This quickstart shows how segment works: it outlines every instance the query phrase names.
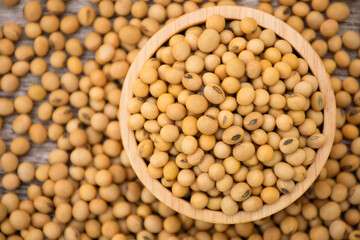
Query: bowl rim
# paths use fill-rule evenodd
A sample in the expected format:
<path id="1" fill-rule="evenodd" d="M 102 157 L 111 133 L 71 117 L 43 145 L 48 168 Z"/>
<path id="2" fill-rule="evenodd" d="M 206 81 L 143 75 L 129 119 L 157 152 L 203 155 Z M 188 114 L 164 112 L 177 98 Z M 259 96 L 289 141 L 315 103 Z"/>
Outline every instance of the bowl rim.
<path id="1" fill-rule="evenodd" d="M 239 6 L 216 6 L 197 10 L 186 14 L 167 24 L 150 38 L 140 51 L 130 66 L 123 85 L 120 103 L 119 117 L 121 136 L 124 148 L 133 169 L 139 179 L 150 192 L 160 201 L 177 212 L 194 219 L 212 223 L 229 224 L 243 223 L 258 220 L 269 216 L 283 209 L 301 197 L 316 179 L 328 159 L 335 136 L 336 124 L 336 110 L 335 99 L 329 76 L 321 59 L 311 46 L 299 33 L 284 22 L 267 13 L 252 8 Z M 246 17 L 251 17 L 255 19 L 260 27 L 273 30 L 277 36 L 288 41 L 291 45 L 307 63 L 312 73 L 318 80 L 320 90 L 324 95 L 326 99 L 326 104 L 323 111 L 324 115 L 323 132 L 326 138 L 325 146 L 317 150 L 316 159 L 307 169 L 307 176 L 304 181 L 296 183 L 294 191 L 289 194 L 283 194 L 277 202 L 273 204 L 266 204 L 261 208 L 254 212 L 239 211 L 234 215 L 230 216 L 226 215 L 221 211 L 217 211 L 206 209 L 196 209 L 187 201 L 181 198 L 175 197 L 158 179 L 154 179 L 148 174 L 147 165 L 143 159 L 137 155 L 137 145 L 134 132 L 128 128 L 127 123 L 130 115 L 127 110 L 127 102 L 133 97 L 132 88 L 133 84 L 137 77 L 146 60 L 152 57 L 155 52 L 172 36 L 192 26 L 201 24 L 205 22 L 207 18 L 215 14 L 220 14 L 228 20 L 240 20 Z"/>

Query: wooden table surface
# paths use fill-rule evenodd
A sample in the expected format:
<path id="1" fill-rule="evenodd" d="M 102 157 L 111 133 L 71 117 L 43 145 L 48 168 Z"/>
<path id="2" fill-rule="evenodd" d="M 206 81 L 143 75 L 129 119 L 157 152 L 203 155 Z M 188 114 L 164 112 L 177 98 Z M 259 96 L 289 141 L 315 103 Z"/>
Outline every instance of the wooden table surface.
<path id="1" fill-rule="evenodd" d="M 20 162 L 25 161 L 29 161 L 33 163 L 37 166 L 47 163 L 47 157 L 51 150 L 56 149 L 56 143 L 48 141 L 41 145 L 32 143 L 31 150 L 26 156 L 20 157 Z M 23 27 L 27 22 L 23 16 L 22 12 L 24 4 L 28 1 L 21 0 L 19 4 L 13 7 L 7 7 L 0 2 L 0 25 L 2 26 L 8 22 L 14 22 L 19 24 Z M 360 32 L 360 0 L 346 0 L 345 2 L 350 6 L 351 14 L 347 21 L 340 24 L 340 33 L 344 32 L 345 30 L 350 29 Z M 13 99 L 17 96 L 25 94 L 30 85 L 40 83 L 40 77 L 29 74 L 20 79 L 21 84 L 19 90 L 15 93 L 11 93 L 11 94 L 0 91 L 0 97 L 7 97 Z M 10 141 L 16 137 L 16 135 L 12 130 L 11 124 L 16 115 L 15 113 L 13 116 L 3 118 L 4 121 L 3 128 L 0 132 L 0 136 L 7 144 L 9 150 Z M 76 14 L 81 7 L 87 5 L 91 5 L 95 8 L 97 7 L 86 0 L 70 0 L 67 4 L 67 14 Z M 82 27 L 79 32 L 72 36 L 83 40 L 88 32 L 92 31 L 92 27 Z M 240 0 L 242 1 L 237 1 L 238 5 L 255 7 L 259 4 L 257 0 Z M 29 184 L 21 184 L 20 188 L 15 191 L 22 199 L 26 196 L 26 190 Z M 34 103 L 34 108 L 31 114 L 33 122 L 40 122 L 37 118 L 37 110 L 40 103 Z M 17 46 L 24 45 L 32 45 L 32 41 L 23 36 L 22 40 L 17 43 Z M 337 69 L 333 75 L 342 78 L 347 75 L 346 70 L 341 70 Z M 94 58 L 94 53 L 87 50 L 83 57 L 83 61 Z M 66 72 L 66 69 L 57 70 L 53 69 L 49 66 L 48 70 L 53 71 L 61 75 Z M 1 181 L 0 184 L 0 198 L 6 191 L 1 186 Z M 46 0 L 37 0 L 43 4 L 43 8 L 46 10 Z M 356 58 L 356 53 L 354 52 L 350 54 L 352 58 Z M 0 168 L 0 180 L 4 174 L 4 173 Z M 278 6 L 277 1 L 274 1 L 273 5 Z M 48 12 L 44 11 L 45 15 Z"/>

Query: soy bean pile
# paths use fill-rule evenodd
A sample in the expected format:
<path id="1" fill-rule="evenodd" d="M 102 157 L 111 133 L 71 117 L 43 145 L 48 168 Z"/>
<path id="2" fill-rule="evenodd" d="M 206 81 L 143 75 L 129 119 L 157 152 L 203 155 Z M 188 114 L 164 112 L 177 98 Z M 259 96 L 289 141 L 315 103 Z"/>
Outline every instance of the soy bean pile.
<path id="1" fill-rule="evenodd" d="M 134 3 L 128 0 L 108 1 L 64 1 L 60 0 L 28 1 L 2 0 L 5 5 L 0 3 L 0 100 L 0 174 L 1 178 L 0 197 L 0 239 L 114 239 L 158 239 L 162 240 L 193 239 L 235 240 L 246 239 L 289 239 L 293 240 L 322 239 L 359 239 L 360 230 L 360 178 L 359 157 L 360 141 L 358 127 L 360 119 L 359 78 L 359 1 L 340 2 L 324 0 L 237 1 L 222 0 L 209 2 L 156 0 L 152 2 L 140 1 Z M 328 161 L 317 180 L 300 199 L 285 209 L 270 217 L 253 222 L 233 225 L 213 224 L 193 220 L 175 212 L 156 200 L 137 179 L 122 148 L 117 115 L 122 83 L 130 65 L 139 50 L 149 38 L 167 22 L 185 13 L 203 7 L 234 4 L 249 5 L 270 13 L 287 22 L 305 37 L 323 59 L 329 73 L 336 97 L 337 111 L 337 128 L 335 142 Z M 50 148 L 46 163 L 41 163 L 34 151 L 44 151 L 49 146 L 55 146 Z M 78 36 L 85 33 L 85 39 Z"/>
<path id="2" fill-rule="evenodd" d="M 148 161 L 148 172 L 153 178 L 160 179 L 163 185 L 169 188 L 176 197 L 188 198 L 192 206 L 198 209 L 208 208 L 212 210 L 220 210 L 229 215 L 233 215 L 241 209 L 248 212 L 259 210 L 264 204 L 272 204 L 278 201 L 281 194 L 291 193 L 295 187 L 295 183 L 303 181 L 306 177 L 306 167 L 314 162 L 317 149 L 325 144 L 326 139 L 319 128 L 323 125 L 323 111 L 326 99 L 318 89 L 318 80 L 308 71 L 309 67 L 304 59 L 296 55 L 288 41 L 277 38 L 272 30 L 259 28 L 255 20 L 251 18 L 226 22 L 221 15 L 212 15 L 202 27 L 198 26 L 189 28 L 182 34 L 177 34 L 169 39 L 169 44 L 162 47 L 155 54 L 156 58 L 149 59 L 139 73 L 139 77 L 133 85 L 134 98 L 130 99 L 127 108 L 131 115 L 128 121 L 129 128 L 136 132 L 138 155 Z"/>

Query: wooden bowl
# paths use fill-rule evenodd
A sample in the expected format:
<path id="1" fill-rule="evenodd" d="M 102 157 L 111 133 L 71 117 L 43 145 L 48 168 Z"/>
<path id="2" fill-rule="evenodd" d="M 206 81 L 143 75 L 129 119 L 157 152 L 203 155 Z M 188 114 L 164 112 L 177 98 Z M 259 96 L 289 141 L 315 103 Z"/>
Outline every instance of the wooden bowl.
<path id="1" fill-rule="evenodd" d="M 122 90 L 120 109 L 120 122 L 123 145 L 133 169 L 140 180 L 156 198 L 174 210 L 193 219 L 214 223 L 231 224 L 253 221 L 269 216 L 283 209 L 299 198 L 310 186 L 316 179 L 327 160 L 333 143 L 335 132 L 335 100 L 329 78 L 321 59 L 306 40 L 296 31 L 287 24 L 271 15 L 265 13 L 251 8 L 228 6 L 221 6 L 202 9 L 186 14 L 178 18 L 174 21 L 166 25 L 160 30 L 146 43 L 137 56 L 131 66 L 126 77 Z M 324 146 L 317 151 L 316 159 L 307 170 L 307 177 L 303 182 L 297 183 L 293 193 L 282 195 L 276 203 L 269 205 L 265 205 L 257 211 L 253 212 L 240 211 L 232 216 L 225 215 L 223 212 L 206 209 L 199 210 L 192 207 L 188 201 L 176 197 L 156 179 L 154 179 L 147 173 L 147 166 L 143 159 L 137 155 L 137 143 L 133 131 L 130 130 L 127 125 L 129 114 L 126 107 L 129 100 L 133 97 L 132 90 L 132 86 L 145 62 L 147 59 L 151 58 L 158 48 L 162 46 L 170 37 L 194 25 L 198 25 L 204 23 L 212 14 L 219 14 L 228 19 L 235 19 L 239 20 L 248 17 L 254 18 L 261 27 L 271 29 L 280 37 L 288 41 L 293 47 L 307 62 L 313 74 L 318 78 L 320 91 L 326 96 L 326 105 L 324 111 L 324 122 L 323 133 L 326 137 L 326 142 Z"/>

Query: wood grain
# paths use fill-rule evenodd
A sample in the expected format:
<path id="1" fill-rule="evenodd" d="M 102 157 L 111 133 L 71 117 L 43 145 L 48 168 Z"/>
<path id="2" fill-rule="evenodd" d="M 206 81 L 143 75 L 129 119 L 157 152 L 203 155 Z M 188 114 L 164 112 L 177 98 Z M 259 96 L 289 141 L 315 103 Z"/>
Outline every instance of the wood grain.
<path id="1" fill-rule="evenodd" d="M 20 158 L 20 162 L 25 161 L 31 162 L 36 166 L 42 165 L 47 163 L 47 158 L 50 151 L 56 148 L 56 143 L 49 140 L 43 144 L 33 144 L 29 153 L 25 156 Z M 27 22 L 24 18 L 22 12 L 24 5 L 30 0 L 20 0 L 19 4 L 13 7 L 7 7 L 0 2 L 0 25 L 2 26 L 8 22 L 15 22 L 24 27 Z M 350 16 L 345 22 L 340 24 L 339 34 L 342 34 L 346 30 L 351 29 L 360 32 L 360 0 L 341 0 L 349 5 L 351 12 Z M 29 74 L 20 79 L 21 84 L 19 90 L 13 94 L 8 94 L 0 91 L 0 97 L 7 97 L 13 99 L 19 95 L 26 94 L 27 90 L 30 85 L 40 83 L 40 78 Z M 17 136 L 12 130 L 11 125 L 16 115 L 3 118 L 4 124 L 3 128 L 0 132 L 0 137 L 6 142 L 8 147 L 9 147 L 11 140 Z M 71 0 L 66 3 L 67 9 L 66 14 L 75 14 L 83 6 L 88 5 L 93 6 L 96 10 L 96 5 L 89 2 L 89 0 Z M 236 2 L 238 5 L 256 8 L 259 2 L 255 0 L 237 0 Z M 90 27 L 85 28 L 81 28 L 79 32 L 71 36 L 83 40 L 87 33 L 88 33 L 94 30 Z M 20 188 L 14 191 L 22 199 L 26 199 L 26 190 L 29 184 L 21 184 Z M 336 69 L 333 75 L 342 79 L 347 75 L 347 71 L 343 69 Z M 32 112 L 31 115 L 33 122 L 40 122 L 36 114 L 39 103 L 36 103 Z M 82 58 L 83 61 L 94 58 L 94 53 L 87 50 Z M 32 40 L 24 37 L 17 45 L 27 44 L 28 45 L 32 45 Z M 64 69 L 52 69 L 49 65 L 49 69 L 55 72 L 60 76 L 68 70 Z M 38 0 L 42 5 L 44 10 L 44 14 L 48 14 L 45 0 Z M 5 192 L 0 180 L 0 199 Z M 272 1 L 272 6 L 274 7 L 278 6 L 278 1 Z M 349 52 L 352 58 L 356 57 L 356 52 Z M 3 170 L 0 167 L 0 179 L 4 174 Z M 45 125 L 49 126 L 52 122 L 46 122 Z M 40 184 L 36 180 L 31 183 Z M 339 1 L 337 0 L 330 0 L 330 2 Z M 326 54 L 329 56 L 332 54 Z"/>
<path id="2" fill-rule="evenodd" d="M 52 150 L 57 148 L 56 143 L 48 139 L 44 144 L 31 144 L 31 148 L 28 154 L 19 158 L 20 162 L 26 162 L 24 161 L 32 162 L 36 167 L 48 163 L 47 159 L 49 154 Z M 14 22 L 23 27 L 28 23 L 23 16 L 23 6 L 30 0 L 20 0 L 18 5 L 11 7 L 7 7 L 0 2 L 0 26 L 4 26 L 7 22 Z M 5 97 L 14 100 L 17 96 L 26 94 L 29 87 L 34 84 L 41 84 L 41 77 L 30 74 L 20 78 L 20 88 L 14 93 L 6 93 L 0 90 L 0 97 Z M 8 150 L 11 142 L 14 138 L 20 135 L 14 133 L 12 129 L 12 123 L 14 119 L 19 114 L 15 114 L 3 118 L 3 128 L 0 132 L 0 138 L 4 140 L 7 144 Z M 88 5 L 94 7 L 96 10 L 96 5 L 92 4 L 87 0 L 76 0 L 72 1 L 68 1 L 66 5 L 67 7 L 67 11 L 65 15 L 74 14 L 83 6 Z M 34 102 L 34 108 L 30 115 L 34 124 L 38 122 L 43 124 L 48 128 L 52 121 L 43 122 L 37 118 L 37 113 L 38 107 L 43 101 L 39 102 Z M 37 180 L 30 183 L 22 183 L 18 189 L 14 191 L 21 199 L 26 199 L 26 191 L 29 185 L 33 183 L 41 185 Z M 77 33 L 70 36 L 82 40 L 81 42 L 89 32 L 93 31 L 92 27 L 82 27 Z M 23 35 L 22 39 L 15 46 L 28 45 L 32 46 L 33 41 L 25 36 Z M 52 71 L 56 73 L 61 77 L 64 73 L 68 72 L 67 68 L 59 69 L 52 68 L 48 63 L 48 71 Z M 94 59 L 94 52 L 90 51 L 86 51 L 82 58 L 83 63 L 87 60 Z M 46 9 L 46 1 L 40 0 L 39 1 L 42 5 L 44 10 L 44 14 L 50 14 Z M 6 191 L 1 185 L 1 180 L 0 183 L 0 199 Z M 0 180 L 5 173 L 0 167 Z M 52 49 L 45 58 L 49 63 L 49 57 L 53 50 Z M 13 56 L 13 60 L 15 63 L 15 59 Z"/>
<path id="3" fill-rule="evenodd" d="M 194 219 L 215 223 L 229 224 L 247 222 L 257 220 L 268 216 L 277 212 L 286 207 L 300 197 L 310 186 L 316 179 L 328 158 L 332 146 L 335 133 L 335 100 L 328 75 L 320 58 L 314 51 L 310 44 L 302 38 L 300 34 L 283 22 L 270 15 L 251 8 L 241 7 L 227 7 L 215 7 L 203 9 L 187 14 L 168 24 L 155 34 L 146 44 L 142 49 L 131 66 L 128 73 L 123 87 L 120 108 L 120 122 L 123 144 L 133 169 L 136 173 L 141 181 L 150 191 L 157 198 L 171 208 L 178 212 Z M 138 75 L 146 60 L 153 56 L 157 49 L 161 46 L 173 35 L 191 26 L 202 23 L 213 14 L 219 14 L 228 19 L 242 19 L 246 17 L 252 17 L 257 21 L 260 26 L 273 30 L 278 36 L 289 41 L 296 50 L 308 63 L 314 75 L 318 78 L 320 91 L 326 96 L 326 106 L 324 110 L 324 126 L 323 133 L 326 137 L 326 145 L 317 151 L 316 160 L 308 169 L 307 176 L 303 182 L 297 184 L 293 192 L 289 194 L 282 195 L 277 203 L 270 205 L 264 205 L 260 210 L 253 212 L 240 211 L 236 214 L 232 216 L 228 216 L 220 211 L 215 211 L 206 209 L 202 210 L 193 208 L 188 201 L 176 197 L 157 180 L 152 178 L 147 171 L 147 166 L 143 159 L 138 156 L 136 149 L 137 145 L 133 131 L 130 130 L 127 125 L 129 114 L 126 109 L 127 103 L 133 96 L 132 91 L 132 86 Z"/>

